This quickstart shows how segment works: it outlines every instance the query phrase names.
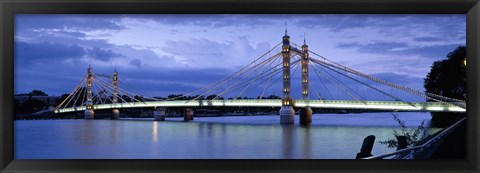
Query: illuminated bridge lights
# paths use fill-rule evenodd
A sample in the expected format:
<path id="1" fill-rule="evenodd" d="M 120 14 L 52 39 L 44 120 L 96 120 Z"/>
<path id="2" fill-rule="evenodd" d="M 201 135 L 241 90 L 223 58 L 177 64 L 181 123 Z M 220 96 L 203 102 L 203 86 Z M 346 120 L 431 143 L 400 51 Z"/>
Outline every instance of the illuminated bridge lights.
<path id="1" fill-rule="evenodd" d="M 368 101 L 338 100 L 295 100 L 294 103 L 295 107 L 304 107 L 309 106 L 312 108 L 326 108 L 349 109 L 380 110 L 420 111 L 439 112 L 466 112 L 466 109 L 458 107 L 435 102 L 411 102 L 389 101 Z M 100 104 L 92 106 L 97 110 L 100 109 L 127 108 L 158 107 L 201 107 L 206 106 L 229 107 L 282 107 L 282 100 L 278 99 L 252 99 L 250 100 L 195 100 L 187 101 L 183 100 L 179 101 L 159 101 L 123 103 L 109 104 Z M 85 110 L 85 105 L 73 108 L 65 108 L 56 110 L 55 113 L 62 113 L 80 111 Z"/>

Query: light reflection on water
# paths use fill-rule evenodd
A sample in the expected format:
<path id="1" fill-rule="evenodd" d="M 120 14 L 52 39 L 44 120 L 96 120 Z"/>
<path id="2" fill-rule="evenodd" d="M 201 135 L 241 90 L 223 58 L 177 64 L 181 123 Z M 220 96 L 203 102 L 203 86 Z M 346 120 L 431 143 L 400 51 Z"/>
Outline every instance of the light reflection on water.
<path id="1" fill-rule="evenodd" d="M 156 121 L 155 120 L 152 124 L 152 139 L 154 143 L 157 143 L 158 141 L 158 122 Z"/>
<path id="2" fill-rule="evenodd" d="M 169 118 L 163 122 L 157 122 L 152 119 L 92 120 L 27 120 L 15 121 L 15 159 L 182 159 L 186 158 L 201 159 L 333 159 L 354 159 L 362 144 L 364 137 L 372 134 L 376 136 L 376 141 L 372 154 L 381 154 L 394 151 L 377 142 L 393 137 L 393 129 L 398 129 L 398 126 L 389 113 L 368 113 L 364 114 L 317 114 L 313 116 L 313 123 L 307 127 L 298 125 L 298 116 L 294 125 L 280 125 L 278 116 L 219 117 L 196 118 L 191 122 L 182 122 L 184 118 Z M 405 121 L 408 126 L 415 127 L 425 120 L 428 126 L 430 117 L 430 113 L 399 113 L 400 118 Z"/>

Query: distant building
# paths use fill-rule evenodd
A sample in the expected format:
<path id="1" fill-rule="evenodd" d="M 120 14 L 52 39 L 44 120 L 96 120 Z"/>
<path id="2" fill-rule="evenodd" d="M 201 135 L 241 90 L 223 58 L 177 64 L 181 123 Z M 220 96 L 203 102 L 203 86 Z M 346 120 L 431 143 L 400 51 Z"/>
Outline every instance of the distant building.
<path id="1" fill-rule="evenodd" d="M 50 106 L 54 106 L 56 103 L 59 98 L 60 100 L 60 96 L 39 96 L 21 95 L 15 95 L 14 98 L 16 100 L 20 103 L 18 104 L 22 104 L 26 101 L 31 98 L 32 99 L 39 100 L 44 102 Z"/>

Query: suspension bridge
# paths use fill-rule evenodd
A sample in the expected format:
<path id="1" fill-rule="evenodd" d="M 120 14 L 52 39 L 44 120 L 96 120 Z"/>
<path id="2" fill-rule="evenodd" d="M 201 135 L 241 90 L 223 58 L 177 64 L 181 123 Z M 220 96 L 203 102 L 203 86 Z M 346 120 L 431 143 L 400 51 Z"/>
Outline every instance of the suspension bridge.
<path id="1" fill-rule="evenodd" d="M 193 109 L 203 107 L 272 107 L 279 108 L 280 123 L 294 123 L 295 109 L 299 110 L 301 124 L 311 122 L 312 108 L 325 109 L 346 109 L 384 111 L 448 112 L 466 112 L 466 105 L 465 100 L 451 98 L 406 87 L 357 71 L 326 58 L 310 50 L 304 38 L 304 44 L 300 46 L 291 41 L 286 29 L 281 42 L 261 56 L 234 73 L 216 82 L 195 91 L 170 98 L 149 97 L 129 91 L 119 87 L 119 79 L 117 70 L 111 75 L 98 74 L 94 73 L 91 66 L 88 67 L 87 72 L 70 94 L 54 109 L 54 113 L 65 113 L 83 111 L 86 119 L 94 119 L 94 110 L 112 110 L 112 119 L 118 119 L 120 113 L 119 109 L 152 107 L 156 109 L 154 113 L 155 120 L 165 120 L 166 108 L 185 108 L 184 117 L 186 121 L 193 119 Z M 328 87 L 323 82 L 313 86 L 309 79 L 310 71 L 321 81 L 327 81 L 352 99 L 327 99 L 328 92 L 318 92 L 318 88 L 323 88 L 328 91 Z M 336 78 L 333 73 L 359 85 L 383 96 L 385 100 L 369 100 L 354 90 L 352 86 Z M 291 84 L 292 76 L 300 66 L 301 72 L 301 99 L 293 99 L 291 92 Z M 399 91 L 417 96 L 429 101 L 419 102 L 406 101 L 380 88 L 379 86 L 392 88 Z M 283 96 L 279 98 L 264 99 L 265 93 L 272 90 L 277 83 L 280 83 Z M 241 99 L 244 94 L 254 89 L 261 91 L 257 99 Z M 318 98 L 311 99 L 312 93 Z M 281 47 L 281 51 L 275 51 Z M 280 78 L 283 82 L 279 82 Z M 223 98 L 231 96 L 227 99 Z"/>

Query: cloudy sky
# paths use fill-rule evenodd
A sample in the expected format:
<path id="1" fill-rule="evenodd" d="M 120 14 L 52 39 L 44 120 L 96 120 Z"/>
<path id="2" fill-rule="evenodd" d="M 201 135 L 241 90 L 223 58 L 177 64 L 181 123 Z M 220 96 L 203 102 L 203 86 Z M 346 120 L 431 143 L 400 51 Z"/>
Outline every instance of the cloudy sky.
<path id="1" fill-rule="evenodd" d="M 119 87 L 151 96 L 165 96 L 172 93 L 186 93 L 200 88 L 225 77 L 251 62 L 272 48 L 280 42 L 285 30 L 285 20 L 288 24 L 288 32 L 292 42 L 303 44 L 304 32 L 310 50 L 334 61 L 356 70 L 399 84 L 423 91 L 423 80 L 434 61 L 443 59 L 458 46 L 465 45 L 466 41 L 465 24 L 465 15 L 37 15 L 22 14 L 15 17 L 15 93 L 27 93 L 34 89 L 40 89 L 51 95 L 59 95 L 71 92 L 85 74 L 87 67 L 91 63 L 94 73 L 111 74 L 116 66 L 121 79 L 127 84 Z M 338 92 L 339 88 L 322 89 L 320 82 L 311 81 L 322 95 Z M 282 89 L 273 87 L 269 93 L 280 95 Z M 301 87 L 292 81 L 292 91 Z M 398 94 L 391 89 L 385 88 L 386 92 Z"/>

